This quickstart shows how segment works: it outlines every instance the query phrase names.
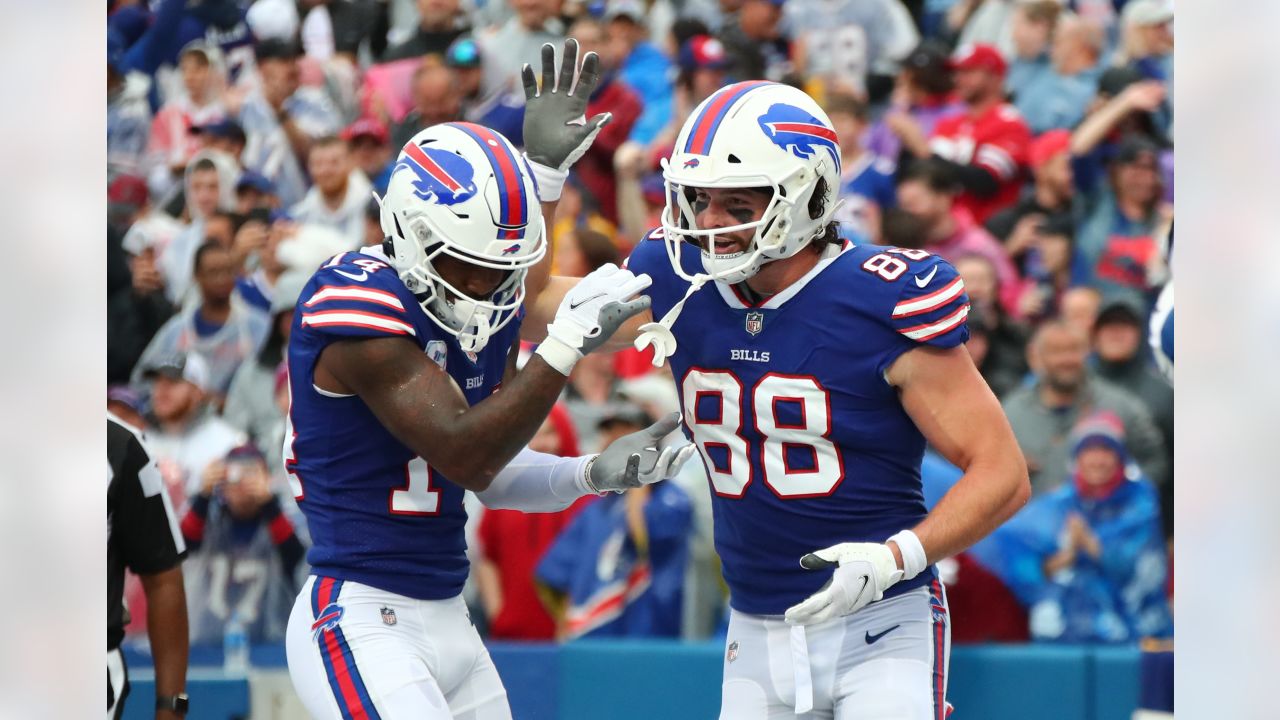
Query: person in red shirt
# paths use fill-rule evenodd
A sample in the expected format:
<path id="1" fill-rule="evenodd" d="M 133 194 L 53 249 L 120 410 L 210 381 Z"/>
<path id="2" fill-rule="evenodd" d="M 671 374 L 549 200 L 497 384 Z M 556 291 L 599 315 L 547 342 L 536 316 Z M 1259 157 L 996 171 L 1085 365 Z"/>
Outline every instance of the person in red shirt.
<path id="1" fill-rule="evenodd" d="M 546 550 L 573 518 L 595 496 L 585 496 L 565 510 L 554 513 L 525 513 L 514 510 L 485 509 L 479 525 L 478 540 L 481 559 L 477 564 L 475 575 L 482 605 L 489 624 L 489 637 L 502 640 L 552 640 L 555 635 L 555 623 L 538 597 L 533 582 L 533 572 Z M 563 404 L 556 404 L 528 447 L 533 450 L 568 457 L 579 455 L 578 443 L 572 420 Z"/>
<path id="2" fill-rule="evenodd" d="M 979 44 L 960 48 L 949 63 L 955 72 L 955 91 L 967 108 L 965 113 L 940 120 L 928 138 L 909 115 L 898 114 L 886 119 L 891 128 L 902 140 L 905 147 L 918 158 L 936 157 L 952 165 L 964 188 L 957 200 L 957 206 L 969 212 L 978 223 L 983 223 L 993 214 L 1013 204 L 1018 198 L 1031 133 L 1026 122 L 1012 105 L 1006 102 L 1003 87 L 1008 64 L 993 45 Z"/>

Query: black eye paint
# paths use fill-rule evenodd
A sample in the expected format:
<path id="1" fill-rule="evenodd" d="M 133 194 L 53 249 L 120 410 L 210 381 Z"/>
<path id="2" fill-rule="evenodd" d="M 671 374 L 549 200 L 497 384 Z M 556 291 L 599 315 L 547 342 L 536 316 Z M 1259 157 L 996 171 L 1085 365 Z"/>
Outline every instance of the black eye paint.
<path id="1" fill-rule="evenodd" d="M 728 214 L 730 215 L 741 224 L 743 224 L 757 220 L 755 211 L 748 207 L 736 207 L 727 209 Z"/>

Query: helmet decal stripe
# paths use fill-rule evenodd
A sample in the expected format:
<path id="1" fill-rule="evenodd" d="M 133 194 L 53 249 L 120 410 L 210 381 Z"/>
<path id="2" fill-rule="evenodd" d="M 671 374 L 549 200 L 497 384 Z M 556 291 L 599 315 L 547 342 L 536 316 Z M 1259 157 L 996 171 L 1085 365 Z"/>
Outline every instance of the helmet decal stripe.
<path id="1" fill-rule="evenodd" d="M 423 151 L 421 147 L 411 141 L 404 146 L 403 152 L 407 155 L 432 177 L 449 190 L 456 194 L 463 189 L 463 184 Z"/>
<path id="2" fill-rule="evenodd" d="M 759 86 L 772 84 L 766 81 L 748 81 L 734 84 L 719 90 L 705 106 L 695 122 L 686 140 L 683 152 L 704 155 L 708 153 L 712 139 L 721 122 L 735 103 L 749 91 Z"/>
<path id="3" fill-rule="evenodd" d="M 499 212 L 499 224 L 506 227 L 498 234 L 500 239 L 524 239 L 528 220 L 528 206 L 523 179 L 520 174 L 518 161 L 507 145 L 490 129 L 471 123 L 457 122 L 451 124 L 470 136 L 481 147 L 493 168 L 498 181 L 500 207 Z"/>

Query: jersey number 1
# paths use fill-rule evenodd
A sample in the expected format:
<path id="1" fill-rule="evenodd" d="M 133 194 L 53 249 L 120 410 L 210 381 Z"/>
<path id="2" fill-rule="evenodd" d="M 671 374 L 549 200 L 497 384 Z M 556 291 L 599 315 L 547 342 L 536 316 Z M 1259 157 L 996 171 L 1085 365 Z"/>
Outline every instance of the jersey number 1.
<path id="1" fill-rule="evenodd" d="M 764 483 L 780 498 L 822 497 L 832 493 L 844 477 L 843 460 L 829 436 L 832 431 L 829 394 L 812 376 L 795 376 L 770 373 L 761 378 L 752 389 L 748 400 L 740 380 L 730 372 L 693 369 L 686 375 L 682 385 L 685 414 L 695 442 L 703 455 L 715 493 L 725 497 L 741 497 L 752 478 L 751 445 L 742 435 L 744 414 L 748 414 L 762 440 L 759 450 Z M 799 421 L 783 422 L 778 412 L 789 405 L 798 411 Z M 718 404 L 719 412 L 699 416 L 699 400 L 709 400 L 712 408 Z M 791 465 L 793 457 L 801 462 L 799 468 Z"/>

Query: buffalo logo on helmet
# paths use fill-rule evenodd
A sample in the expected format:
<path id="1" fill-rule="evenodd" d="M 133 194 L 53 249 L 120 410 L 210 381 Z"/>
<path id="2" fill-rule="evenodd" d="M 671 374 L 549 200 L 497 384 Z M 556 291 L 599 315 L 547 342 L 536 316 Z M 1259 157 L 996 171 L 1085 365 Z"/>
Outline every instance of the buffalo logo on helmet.
<path id="1" fill-rule="evenodd" d="M 827 149 L 838 168 L 840 155 L 835 131 L 819 119 L 801 108 L 783 103 L 776 103 L 770 107 L 766 113 L 758 118 L 758 122 L 765 135 L 776 145 L 786 151 L 803 159 L 811 159 L 818 148 Z"/>
<path id="2" fill-rule="evenodd" d="M 699 167 L 700 161 L 698 158 L 690 158 L 692 159 L 685 160 L 683 164 L 683 168 L 687 169 Z"/>
<path id="3" fill-rule="evenodd" d="M 521 249 L 521 243 L 515 243 L 502 250 L 500 254 L 505 255 L 513 254 L 517 252 Z"/>
<path id="4" fill-rule="evenodd" d="M 392 176 L 406 168 L 417 178 L 412 183 L 415 196 L 425 201 L 443 205 L 453 205 L 465 201 L 475 195 L 477 190 L 474 180 L 474 169 L 464 158 L 452 152 L 431 148 L 423 148 L 410 141 L 403 148 L 402 155 L 393 169 Z"/>

